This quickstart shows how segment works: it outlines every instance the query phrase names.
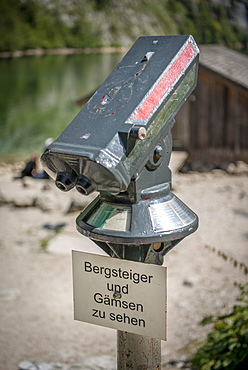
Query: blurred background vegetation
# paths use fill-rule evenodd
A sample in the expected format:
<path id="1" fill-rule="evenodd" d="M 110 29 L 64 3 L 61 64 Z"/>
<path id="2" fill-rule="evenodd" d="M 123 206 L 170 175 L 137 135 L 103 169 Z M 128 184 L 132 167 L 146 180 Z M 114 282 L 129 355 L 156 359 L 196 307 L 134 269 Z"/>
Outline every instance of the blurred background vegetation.
<path id="1" fill-rule="evenodd" d="M 248 0 L 101 0 L 0 0 L 0 58 L 0 101 L 0 160 L 10 158 L 15 160 L 28 155 L 34 151 L 42 151 L 42 144 L 47 137 L 56 138 L 82 108 L 76 104 L 79 99 L 88 96 L 97 89 L 123 56 L 124 50 L 131 46 L 140 35 L 192 34 L 198 44 L 223 44 L 248 54 Z M 52 55 L 48 49 L 61 49 L 62 48 L 90 48 L 87 53 L 63 53 L 59 50 Z M 98 47 L 124 46 L 123 50 L 117 53 L 99 53 Z M 18 49 L 16 55 L 28 54 L 21 58 L 10 58 Z"/>
<path id="2" fill-rule="evenodd" d="M 122 0 L 0 0 L 0 51 L 9 51 L 41 48 L 45 49 L 58 48 L 78 48 L 110 46 L 129 46 L 141 35 L 186 34 L 192 34 L 198 44 L 221 43 L 233 48 L 247 52 L 248 46 L 248 0 Z"/>

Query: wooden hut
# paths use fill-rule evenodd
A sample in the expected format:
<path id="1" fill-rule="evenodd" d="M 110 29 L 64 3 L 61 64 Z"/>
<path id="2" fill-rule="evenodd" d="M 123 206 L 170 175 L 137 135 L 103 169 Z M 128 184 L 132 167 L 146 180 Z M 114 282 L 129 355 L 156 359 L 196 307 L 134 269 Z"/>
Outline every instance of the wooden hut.
<path id="1" fill-rule="evenodd" d="M 198 81 L 197 87 L 177 115 L 175 124 L 172 131 L 174 149 L 186 150 L 189 154 L 189 161 L 194 161 L 197 159 L 208 162 L 216 163 L 241 160 L 248 162 L 248 56 L 242 54 L 229 49 L 223 46 L 215 45 L 205 45 L 200 48 L 200 57 Z"/>

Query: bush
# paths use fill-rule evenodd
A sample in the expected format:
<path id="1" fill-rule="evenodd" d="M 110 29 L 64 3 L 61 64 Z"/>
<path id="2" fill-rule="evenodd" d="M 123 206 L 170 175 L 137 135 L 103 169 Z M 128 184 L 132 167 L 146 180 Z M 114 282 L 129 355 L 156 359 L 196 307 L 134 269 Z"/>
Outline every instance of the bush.
<path id="1" fill-rule="evenodd" d="M 207 317 L 202 320 L 201 325 L 213 324 L 213 331 L 208 334 L 206 342 L 200 347 L 194 355 L 192 360 L 193 368 L 201 370 L 212 370 L 227 369 L 225 370 L 239 369 L 239 370 L 248 368 L 248 283 L 244 285 L 238 285 L 240 292 L 240 296 L 237 300 L 237 304 L 233 306 L 233 311 L 229 314 L 216 317 L 212 316 Z"/>

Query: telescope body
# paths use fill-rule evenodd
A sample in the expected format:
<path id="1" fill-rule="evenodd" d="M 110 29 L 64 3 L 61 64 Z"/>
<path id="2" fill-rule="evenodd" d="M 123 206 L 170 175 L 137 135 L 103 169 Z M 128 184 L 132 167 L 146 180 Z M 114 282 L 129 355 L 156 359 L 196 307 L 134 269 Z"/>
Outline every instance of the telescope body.
<path id="1" fill-rule="evenodd" d="M 43 166 L 50 176 L 55 179 L 58 175 L 67 176 L 69 186 L 61 184 L 61 189 L 66 191 L 75 185 L 80 176 L 87 184 L 85 194 L 87 195 L 87 189 L 106 193 L 117 194 L 127 189 L 131 179 L 135 174 L 140 172 L 145 165 L 149 156 L 153 153 L 156 142 L 168 134 L 173 124 L 173 119 L 184 102 L 196 85 L 199 50 L 192 36 L 160 36 L 158 37 L 140 37 L 97 91 L 71 123 L 54 143 L 50 145 L 42 157 Z"/>
<path id="2" fill-rule="evenodd" d="M 151 36 L 139 38 L 105 81 L 56 141 L 49 146 L 42 156 L 41 160 L 45 169 L 55 181 L 57 187 L 66 192 L 74 187 L 81 193 L 87 195 L 94 191 L 99 191 L 99 196 L 83 210 L 77 219 L 77 227 L 78 231 L 94 240 L 99 246 L 110 254 L 121 258 L 119 252 L 126 244 L 125 253 L 130 249 L 133 254 L 133 246 L 142 245 L 148 246 L 152 243 L 160 243 L 164 254 L 186 236 L 194 232 L 199 224 L 196 214 L 192 211 L 171 192 L 171 172 L 168 166 L 172 149 L 171 129 L 174 123 L 174 118 L 180 108 L 196 86 L 198 68 L 199 50 L 192 36 Z"/>

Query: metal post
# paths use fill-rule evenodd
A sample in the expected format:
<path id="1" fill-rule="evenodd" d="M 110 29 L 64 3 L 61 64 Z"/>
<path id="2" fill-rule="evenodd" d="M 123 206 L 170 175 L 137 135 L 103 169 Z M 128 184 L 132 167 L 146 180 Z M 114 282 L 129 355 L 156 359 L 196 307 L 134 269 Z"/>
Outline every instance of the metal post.
<path id="1" fill-rule="evenodd" d="M 117 370 L 127 370 L 131 369 L 136 370 L 161 370 L 161 340 L 121 331 L 117 331 Z M 150 245 L 131 246 L 125 245 L 122 246 L 122 255 L 125 259 L 159 265 L 162 265 L 163 261 L 163 257 L 159 251 L 162 243 L 154 243 Z"/>
<path id="2" fill-rule="evenodd" d="M 118 331 L 117 334 L 117 370 L 125 370 L 129 369 L 138 370 L 161 370 L 161 341 L 157 339 L 153 338 L 146 337 L 126 332 Z"/>

